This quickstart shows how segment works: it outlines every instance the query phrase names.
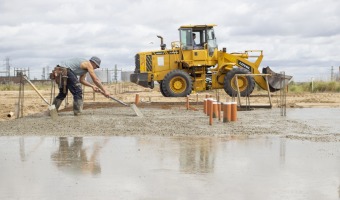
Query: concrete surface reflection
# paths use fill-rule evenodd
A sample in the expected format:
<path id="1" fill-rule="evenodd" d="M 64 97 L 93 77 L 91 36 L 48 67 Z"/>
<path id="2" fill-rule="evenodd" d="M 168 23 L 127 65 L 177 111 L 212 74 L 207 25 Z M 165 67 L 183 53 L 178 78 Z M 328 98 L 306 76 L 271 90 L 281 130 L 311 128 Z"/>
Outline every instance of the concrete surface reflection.
<path id="1" fill-rule="evenodd" d="M 180 146 L 180 151 L 179 160 L 180 168 L 181 172 L 186 173 L 210 173 L 214 171 L 214 166 L 216 154 L 215 147 L 216 149 L 216 143 L 215 139 L 206 137 L 208 138 L 178 138 L 176 139 Z"/>
<path id="2" fill-rule="evenodd" d="M 36 142 L 34 146 L 28 150 L 25 147 L 25 141 L 24 137 L 20 137 L 19 142 L 20 151 L 19 149 L 21 161 L 25 161 L 29 158 L 31 154 L 34 154 L 37 149 L 42 145 L 44 141 L 44 137 L 42 137 L 37 141 L 39 142 Z"/>
<path id="3" fill-rule="evenodd" d="M 75 173 L 84 173 L 97 174 L 101 172 L 101 168 L 100 163 L 97 158 L 98 155 L 102 146 L 97 142 L 93 144 L 94 150 L 89 156 L 87 150 L 83 146 L 83 137 L 74 137 L 72 141 L 69 141 L 69 138 L 65 137 L 59 137 L 59 146 L 58 150 L 51 155 L 51 158 L 54 162 L 56 166 L 60 169 L 64 171 Z M 104 142 L 104 146 L 107 142 L 107 138 Z"/>
<path id="4" fill-rule="evenodd" d="M 132 137 L 47 137 L 43 138 L 35 137 L 0 137 L 0 145 L 3 149 L 0 153 L 0 199 L 83 199 L 163 199 L 167 200 L 178 199 L 193 199 L 197 200 L 214 199 L 252 199 L 256 200 L 269 199 L 285 199 L 332 200 L 340 198 L 340 142 L 315 142 L 289 139 L 280 137 L 235 136 L 217 137 L 168 137 L 134 136 Z"/>

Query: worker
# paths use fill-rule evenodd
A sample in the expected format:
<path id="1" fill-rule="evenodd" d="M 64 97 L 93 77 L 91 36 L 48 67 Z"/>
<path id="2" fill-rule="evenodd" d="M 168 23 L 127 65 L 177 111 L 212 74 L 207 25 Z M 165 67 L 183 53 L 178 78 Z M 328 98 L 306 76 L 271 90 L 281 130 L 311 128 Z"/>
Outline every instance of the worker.
<path id="1" fill-rule="evenodd" d="M 196 35 L 195 33 L 191 34 L 193 35 L 193 47 L 196 47 L 197 45 L 195 41 Z"/>
<path id="2" fill-rule="evenodd" d="M 202 49 L 202 46 L 200 44 L 196 44 L 195 38 L 196 40 L 196 34 L 195 33 L 191 34 L 193 35 L 193 49 Z"/>
<path id="3" fill-rule="evenodd" d="M 57 111 L 58 110 L 62 102 L 65 98 L 69 89 L 73 96 L 73 110 L 75 116 L 79 115 L 82 111 L 83 105 L 83 97 L 82 99 L 83 94 L 81 84 L 92 88 L 96 92 L 101 92 L 105 97 L 109 97 L 110 95 L 99 79 L 96 75 L 94 71 L 95 69 L 100 68 L 101 59 L 95 56 L 94 56 L 89 60 L 81 58 L 75 58 L 68 60 L 60 62 L 56 67 L 53 73 L 57 70 L 62 71 L 63 69 L 66 75 L 67 73 L 67 81 L 61 81 L 59 84 L 57 81 L 58 78 L 55 79 L 59 86 L 59 93 L 54 100 L 53 103 L 56 107 Z M 89 83 L 85 78 L 88 72 L 94 84 Z M 79 81 L 78 79 L 77 75 L 79 77 Z"/>

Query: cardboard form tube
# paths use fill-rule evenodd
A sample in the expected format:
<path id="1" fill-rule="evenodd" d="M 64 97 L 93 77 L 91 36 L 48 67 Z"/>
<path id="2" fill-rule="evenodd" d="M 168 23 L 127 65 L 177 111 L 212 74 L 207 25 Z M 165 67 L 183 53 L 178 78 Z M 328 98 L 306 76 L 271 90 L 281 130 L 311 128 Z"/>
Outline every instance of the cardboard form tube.
<path id="1" fill-rule="evenodd" d="M 213 102 L 213 118 L 217 118 L 218 116 L 218 103 L 217 102 Z"/>
<path id="2" fill-rule="evenodd" d="M 14 114 L 14 112 L 9 112 L 7 115 L 7 117 L 11 118 Z"/>
<path id="3" fill-rule="evenodd" d="M 231 102 L 231 121 L 237 121 L 237 102 Z"/>
<path id="4" fill-rule="evenodd" d="M 212 104 L 212 107 L 211 107 L 213 110 L 212 109 L 213 118 L 214 118 L 218 117 L 217 116 L 216 112 L 217 113 L 217 108 L 218 107 L 214 108 L 214 105 L 213 104 L 218 102 L 216 101 L 218 100 L 216 100 L 212 98 L 213 99 L 211 104 Z M 213 109 L 216 109 L 216 110 L 215 110 Z M 214 116 L 215 114 L 215 117 Z"/>
<path id="5" fill-rule="evenodd" d="M 221 108 L 223 113 L 223 117 L 221 118 L 224 120 L 222 120 L 224 124 L 226 121 L 227 123 L 227 113 L 226 102 L 223 102 L 221 106 Z"/>
<path id="6" fill-rule="evenodd" d="M 211 103 L 208 105 L 209 107 L 208 111 L 209 109 L 209 125 L 212 125 L 213 123 L 213 105 L 212 101 L 210 100 Z"/>
<path id="7" fill-rule="evenodd" d="M 223 104 L 223 121 L 224 123 L 232 121 L 231 120 L 231 102 L 226 102 L 224 103 Z"/>
<path id="8" fill-rule="evenodd" d="M 207 114 L 207 99 L 204 99 L 203 107 L 204 105 L 203 110 L 204 114 Z"/>
<path id="9" fill-rule="evenodd" d="M 217 113 L 219 122 L 220 120 L 221 122 L 221 102 L 218 102 L 217 106 L 218 105 Z"/>
<path id="10" fill-rule="evenodd" d="M 138 105 L 140 100 L 139 93 L 137 93 L 135 97 L 135 105 Z"/>
<path id="11" fill-rule="evenodd" d="M 210 116 L 211 111 L 210 113 L 211 109 L 213 100 L 212 98 L 208 98 L 207 101 L 207 116 Z"/>

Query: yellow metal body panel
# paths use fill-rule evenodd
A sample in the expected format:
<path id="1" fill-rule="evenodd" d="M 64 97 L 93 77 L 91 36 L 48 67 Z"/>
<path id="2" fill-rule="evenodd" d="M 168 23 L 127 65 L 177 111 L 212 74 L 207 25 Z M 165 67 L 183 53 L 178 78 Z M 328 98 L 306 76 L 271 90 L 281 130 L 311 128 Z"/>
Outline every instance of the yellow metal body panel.
<path id="1" fill-rule="evenodd" d="M 174 63 L 170 63 L 170 58 L 169 54 L 164 54 L 166 55 L 156 55 L 151 58 L 153 59 L 152 62 L 154 63 L 153 68 L 153 72 L 158 72 L 167 71 L 172 67 L 170 66 Z"/>
<path id="2" fill-rule="evenodd" d="M 207 56 L 208 58 L 207 53 L 207 51 L 205 50 L 193 50 L 192 53 L 192 59 L 195 61 L 204 61 L 206 62 L 207 60 Z"/>
<path id="3" fill-rule="evenodd" d="M 214 55 L 217 55 L 217 49 L 216 51 L 213 55 L 212 57 L 209 57 L 207 50 L 203 49 L 205 50 L 183 50 L 182 52 L 183 58 L 183 62 L 187 64 L 189 67 L 194 66 L 213 66 L 217 64 L 216 56 Z"/>
<path id="4" fill-rule="evenodd" d="M 142 53 L 140 53 L 140 70 L 141 72 L 145 72 L 146 70 L 146 66 L 145 57 L 146 55 Z"/>

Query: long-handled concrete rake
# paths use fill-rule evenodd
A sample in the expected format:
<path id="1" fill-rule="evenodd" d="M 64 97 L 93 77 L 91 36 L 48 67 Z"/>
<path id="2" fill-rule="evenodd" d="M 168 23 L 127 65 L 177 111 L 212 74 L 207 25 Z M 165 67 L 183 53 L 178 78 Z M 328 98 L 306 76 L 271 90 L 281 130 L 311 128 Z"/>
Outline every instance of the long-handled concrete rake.
<path id="1" fill-rule="evenodd" d="M 50 116 L 53 118 L 51 119 L 55 119 L 59 116 L 58 115 L 55 105 L 51 105 L 42 95 L 37 89 L 33 83 L 26 77 L 26 75 L 23 76 L 23 77 L 32 87 L 38 94 L 43 100 L 47 104 L 49 105 L 48 109 L 50 113 Z"/>
<path id="2" fill-rule="evenodd" d="M 143 117 L 143 115 L 136 105 L 134 104 L 130 104 L 130 105 L 123 102 L 122 101 L 115 98 L 111 96 L 107 97 L 125 106 L 130 106 L 137 116 L 142 117 Z M 100 93 L 104 95 L 104 94 L 100 89 L 99 91 Z"/>

